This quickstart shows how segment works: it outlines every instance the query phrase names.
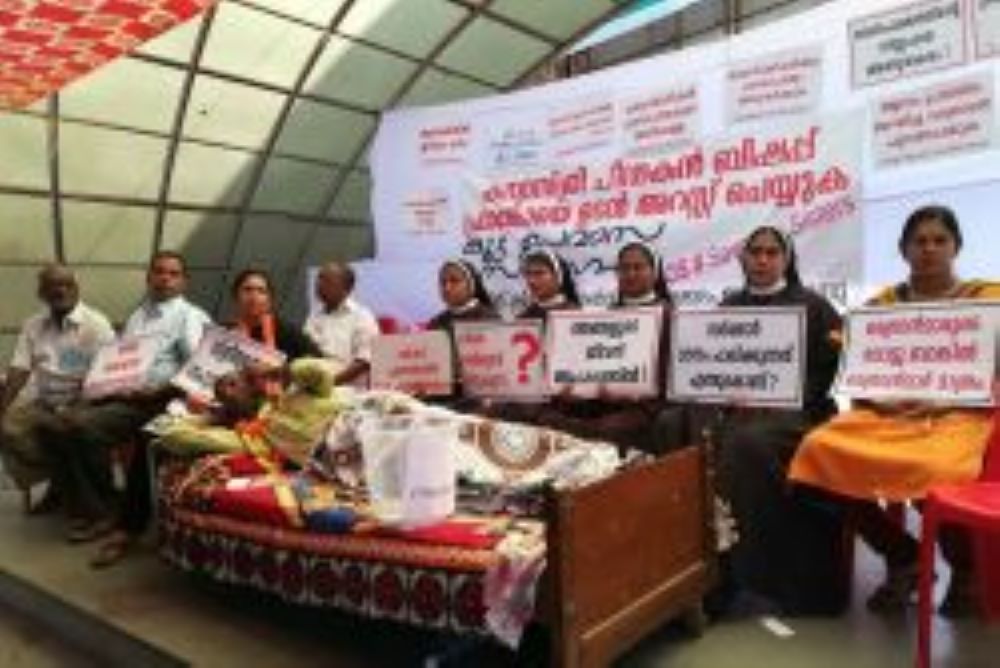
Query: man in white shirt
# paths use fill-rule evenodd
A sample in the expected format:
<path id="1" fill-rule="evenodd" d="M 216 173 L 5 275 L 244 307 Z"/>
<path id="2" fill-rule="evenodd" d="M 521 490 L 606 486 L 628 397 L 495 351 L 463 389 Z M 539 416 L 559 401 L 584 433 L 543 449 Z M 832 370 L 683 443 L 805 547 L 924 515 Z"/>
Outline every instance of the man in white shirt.
<path id="1" fill-rule="evenodd" d="M 68 267 L 54 264 L 43 268 L 38 275 L 38 296 L 48 309 L 27 319 L 22 327 L 7 374 L 6 383 L 0 401 L 0 455 L 4 468 L 21 489 L 29 490 L 36 484 L 48 480 L 52 483 L 44 501 L 33 510 L 51 510 L 58 501 L 60 483 L 58 462 L 53 461 L 53 449 L 48 443 L 43 426 L 54 419 L 56 414 L 79 401 L 83 382 L 98 349 L 115 338 L 111 324 L 104 315 L 80 301 L 76 276 Z M 28 381 L 33 378 L 36 397 L 16 403 Z"/>
<path id="2" fill-rule="evenodd" d="M 377 321 L 369 309 L 350 298 L 355 282 L 354 272 L 348 265 L 333 262 L 320 267 L 315 286 L 316 294 L 321 303 L 321 309 L 307 318 L 304 330 L 318 345 L 324 356 L 334 362 L 336 370 L 335 381 L 337 385 L 366 383 L 371 362 L 372 341 L 380 333 Z"/>
<path id="3" fill-rule="evenodd" d="M 75 518 L 67 537 L 72 541 L 91 540 L 113 530 L 120 519 L 115 513 L 115 494 L 109 464 L 109 449 L 124 443 L 135 444 L 123 508 L 124 514 L 135 513 L 148 516 L 149 508 L 145 445 L 141 427 L 164 410 L 167 403 L 180 394 L 168 384 L 196 349 L 205 327 L 211 320 L 205 312 L 184 298 L 188 275 L 183 256 L 171 251 L 160 251 L 152 257 L 147 274 L 147 297 L 126 321 L 123 337 L 155 337 L 157 344 L 148 378 L 144 387 L 64 411 L 52 429 L 62 435 L 60 455 L 65 460 L 68 473 L 67 496 Z"/>

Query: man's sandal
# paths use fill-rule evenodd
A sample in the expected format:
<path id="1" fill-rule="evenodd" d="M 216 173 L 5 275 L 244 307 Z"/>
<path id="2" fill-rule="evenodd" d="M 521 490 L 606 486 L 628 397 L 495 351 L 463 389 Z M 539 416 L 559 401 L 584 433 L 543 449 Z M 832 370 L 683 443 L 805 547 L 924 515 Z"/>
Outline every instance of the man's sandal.
<path id="1" fill-rule="evenodd" d="M 90 562 L 90 566 L 95 569 L 102 569 L 107 568 L 121 561 L 127 553 L 130 547 L 131 541 L 128 535 L 123 533 L 115 533 L 99 546 L 95 555 Z"/>

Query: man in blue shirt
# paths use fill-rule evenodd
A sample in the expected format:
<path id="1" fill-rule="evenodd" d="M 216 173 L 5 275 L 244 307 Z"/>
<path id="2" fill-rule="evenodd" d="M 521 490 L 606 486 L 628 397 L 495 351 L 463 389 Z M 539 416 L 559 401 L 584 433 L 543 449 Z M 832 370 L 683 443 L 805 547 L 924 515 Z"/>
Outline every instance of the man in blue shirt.
<path id="1" fill-rule="evenodd" d="M 126 513 L 143 512 L 148 516 L 148 486 L 140 480 L 131 481 L 136 475 L 131 469 L 137 469 L 139 478 L 145 478 L 145 440 L 141 432 L 142 426 L 164 410 L 169 400 L 181 394 L 168 383 L 194 353 L 205 327 L 211 320 L 204 311 L 184 298 L 188 275 L 183 256 L 171 251 L 160 251 L 153 256 L 147 272 L 147 296 L 127 320 L 122 338 L 153 337 L 157 342 L 146 381 L 142 386 L 64 412 L 52 428 L 59 432 L 60 454 L 67 471 L 67 502 L 73 520 L 67 538 L 74 542 L 91 540 L 112 531 L 119 521 L 109 459 L 111 447 L 133 442 L 136 446 L 129 472 L 129 487 L 123 509 Z"/>

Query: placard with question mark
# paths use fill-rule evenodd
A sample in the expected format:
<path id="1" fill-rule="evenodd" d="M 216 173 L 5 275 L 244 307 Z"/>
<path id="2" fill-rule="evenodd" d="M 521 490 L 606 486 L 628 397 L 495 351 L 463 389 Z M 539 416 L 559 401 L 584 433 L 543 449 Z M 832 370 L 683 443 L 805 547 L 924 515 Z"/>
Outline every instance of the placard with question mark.
<path id="1" fill-rule="evenodd" d="M 483 322 L 455 323 L 455 339 L 458 351 L 459 375 L 465 395 L 487 398 L 500 398 L 527 401 L 545 398 L 542 322 L 535 319 L 513 322 Z"/>

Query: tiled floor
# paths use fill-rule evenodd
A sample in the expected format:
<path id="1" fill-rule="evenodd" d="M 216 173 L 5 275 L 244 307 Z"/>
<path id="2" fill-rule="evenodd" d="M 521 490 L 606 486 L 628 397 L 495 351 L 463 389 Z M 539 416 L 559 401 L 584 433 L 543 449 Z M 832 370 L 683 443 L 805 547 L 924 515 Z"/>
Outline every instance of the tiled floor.
<path id="1" fill-rule="evenodd" d="M 399 666 L 423 664 L 426 656 L 447 647 L 441 639 L 393 627 L 360 623 L 345 617 L 290 608 L 255 595 L 237 593 L 180 574 L 158 560 L 148 548 L 107 571 L 95 572 L 86 565 L 92 548 L 69 546 L 62 540 L 60 523 L 50 518 L 27 518 L 21 513 L 17 496 L 0 492 L 0 569 L 33 583 L 196 666 Z M 620 662 L 626 667 L 732 668 L 886 668 L 912 666 L 913 618 L 886 620 L 871 615 L 861 607 L 837 619 L 781 620 L 794 634 L 782 638 L 753 617 L 716 624 L 696 640 L 669 626 L 650 636 Z M 1000 627 L 988 628 L 976 620 L 955 625 L 939 620 L 935 640 L 941 668 L 986 668 L 1000 665 Z M 37 642 L 42 630 L 19 618 L 0 612 L 0 666 L 87 666 L 85 659 L 55 641 Z M 860 560 L 858 588 L 867 588 L 877 575 L 871 558 Z M 458 663 L 478 666 L 503 654 L 476 651 L 464 654 Z"/>

